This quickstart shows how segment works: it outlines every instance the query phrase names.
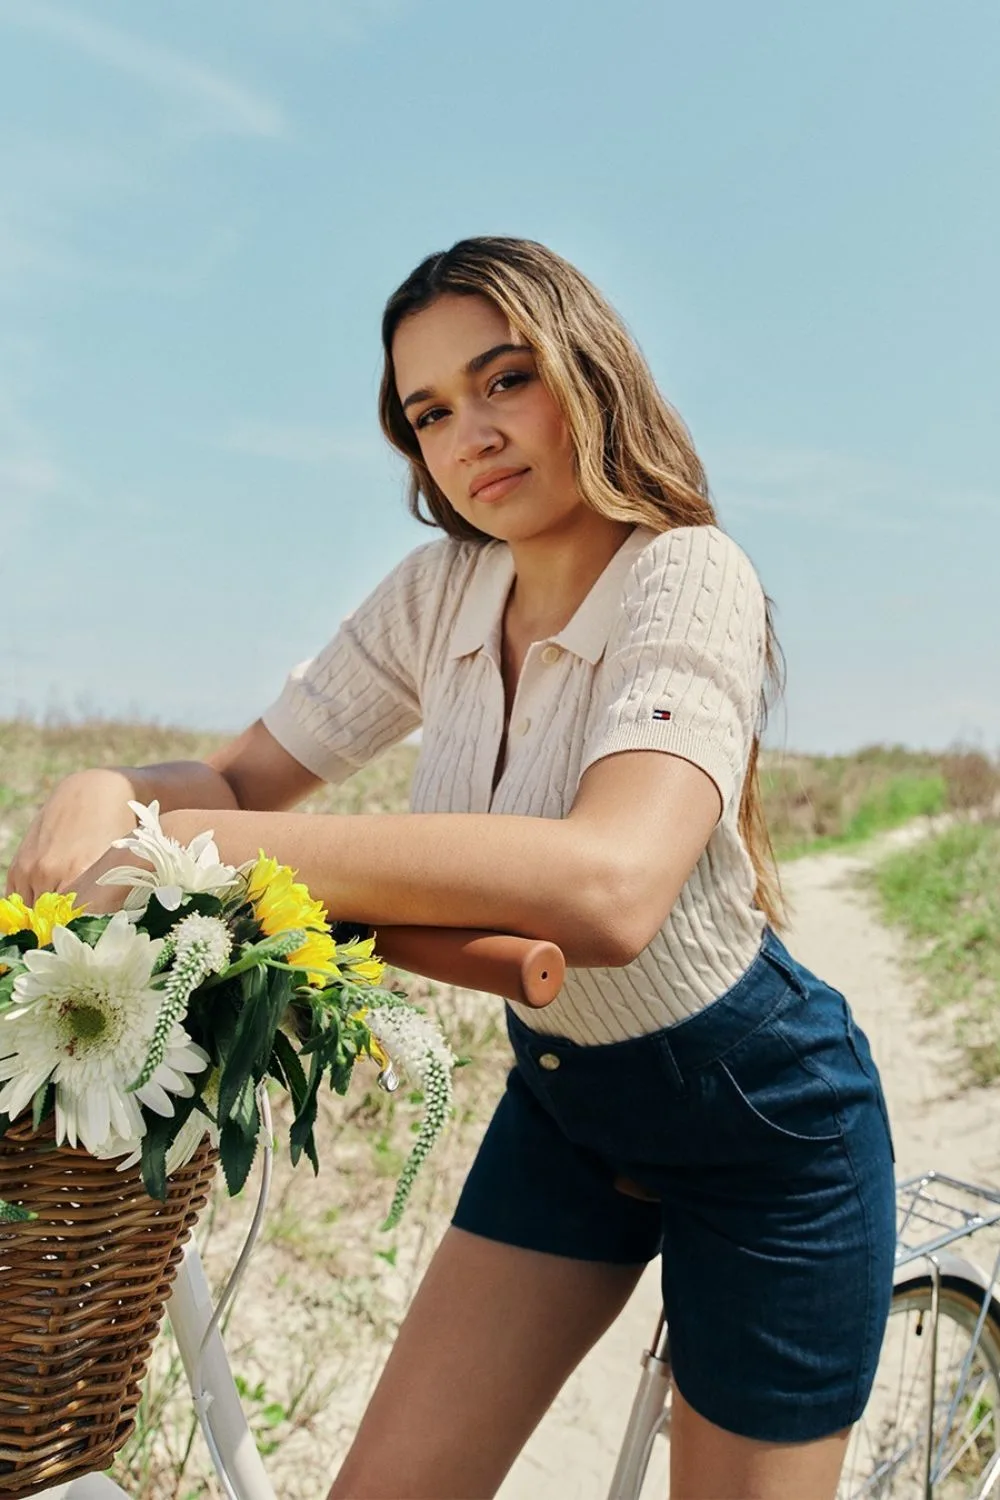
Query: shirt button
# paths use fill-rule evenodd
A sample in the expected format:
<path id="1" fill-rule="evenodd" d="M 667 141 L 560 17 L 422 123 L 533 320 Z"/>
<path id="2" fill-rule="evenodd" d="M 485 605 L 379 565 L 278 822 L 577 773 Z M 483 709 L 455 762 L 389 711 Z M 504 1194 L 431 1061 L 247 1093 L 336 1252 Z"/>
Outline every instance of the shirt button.
<path id="1" fill-rule="evenodd" d="M 530 729 L 531 721 L 529 717 L 524 717 L 517 722 L 516 729 L 516 733 L 520 736 L 526 735 Z"/>
<path id="2" fill-rule="evenodd" d="M 541 653 L 541 661 L 546 664 L 552 664 L 559 660 L 562 653 L 560 647 L 550 644 L 545 647 Z"/>
<path id="3" fill-rule="evenodd" d="M 548 1071 L 553 1071 L 559 1068 L 560 1064 L 560 1059 L 556 1055 L 549 1053 L 542 1053 L 538 1059 L 539 1065 L 544 1069 Z"/>

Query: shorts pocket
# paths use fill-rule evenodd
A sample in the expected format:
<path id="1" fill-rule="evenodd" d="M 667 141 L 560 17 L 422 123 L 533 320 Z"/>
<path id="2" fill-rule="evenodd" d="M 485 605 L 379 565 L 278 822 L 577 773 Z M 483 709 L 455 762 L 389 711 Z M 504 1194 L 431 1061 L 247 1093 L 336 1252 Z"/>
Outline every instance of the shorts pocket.
<path id="1" fill-rule="evenodd" d="M 836 1124 L 835 1103 L 827 1097 L 825 1083 L 807 1072 L 801 1080 L 803 1089 L 790 1096 L 776 1088 L 773 1082 L 765 1088 L 751 1091 L 739 1083 L 727 1063 L 721 1062 L 719 1066 L 744 1116 L 742 1123 L 793 1144 L 819 1144 L 840 1140 L 843 1130 Z M 818 1099 L 807 1098 L 807 1091 L 814 1093 L 819 1082 L 822 1096 Z M 791 1089 L 793 1084 L 787 1078 L 782 1088 Z M 790 1128 L 792 1122 L 808 1128 Z M 833 1123 L 834 1129 L 822 1128 Z"/>
<path id="2" fill-rule="evenodd" d="M 823 1054 L 831 1049 L 825 1026 L 812 1036 L 798 1024 L 784 1030 L 780 1015 L 712 1064 L 708 1072 L 714 1073 L 730 1135 L 786 1148 L 818 1146 L 841 1140 L 843 1133 L 838 1092 L 823 1064 Z M 796 1010 L 811 1003 L 796 996 L 790 1003 Z M 835 1048 L 844 1055 L 843 1039 L 832 1038 Z"/>

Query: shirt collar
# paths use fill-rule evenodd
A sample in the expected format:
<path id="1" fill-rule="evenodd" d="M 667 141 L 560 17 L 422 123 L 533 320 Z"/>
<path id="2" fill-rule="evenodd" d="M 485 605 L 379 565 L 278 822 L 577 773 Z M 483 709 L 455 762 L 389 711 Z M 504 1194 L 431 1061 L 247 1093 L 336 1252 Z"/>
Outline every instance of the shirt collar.
<path id="1" fill-rule="evenodd" d="M 650 528 L 637 524 L 610 560 L 564 629 L 548 639 L 595 665 L 600 660 L 618 613 L 625 579 L 637 554 L 656 533 Z M 495 542 L 484 546 L 463 597 L 451 636 L 448 656 L 455 658 L 481 649 L 499 625 L 514 576 L 513 554 L 505 543 Z"/>

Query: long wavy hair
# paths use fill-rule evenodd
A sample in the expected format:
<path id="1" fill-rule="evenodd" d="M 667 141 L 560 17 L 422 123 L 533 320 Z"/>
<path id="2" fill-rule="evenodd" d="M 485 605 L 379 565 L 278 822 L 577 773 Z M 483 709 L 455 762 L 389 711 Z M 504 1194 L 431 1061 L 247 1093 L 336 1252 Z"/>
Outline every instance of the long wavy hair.
<path id="1" fill-rule="evenodd" d="M 563 412 L 574 447 L 577 484 L 584 503 L 609 520 L 640 524 L 659 532 L 680 526 L 719 525 L 710 497 L 706 475 L 684 422 L 659 391 L 643 355 L 614 309 L 577 269 L 542 244 L 521 238 L 486 236 L 460 240 L 451 249 L 427 256 L 388 299 L 382 321 L 384 360 L 379 399 L 379 418 L 386 437 L 409 463 L 408 506 L 413 517 L 458 539 L 484 543 L 493 539 L 459 515 L 436 484 L 422 458 L 417 435 L 401 409 L 391 347 L 401 320 L 430 306 L 442 293 L 485 296 L 506 316 L 513 330 L 535 350 L 540 376 Z M 774 633 L 771 598 L 766 598 L 765 678 L 739 811 L 739 830 L 756 872 L 755 902 L 776 930 L 785 927 L 785 910 L 777 866 L 764 814 L 758 767 L 759 745 L 770 707 L 784 688 L 784 659 Z"/>

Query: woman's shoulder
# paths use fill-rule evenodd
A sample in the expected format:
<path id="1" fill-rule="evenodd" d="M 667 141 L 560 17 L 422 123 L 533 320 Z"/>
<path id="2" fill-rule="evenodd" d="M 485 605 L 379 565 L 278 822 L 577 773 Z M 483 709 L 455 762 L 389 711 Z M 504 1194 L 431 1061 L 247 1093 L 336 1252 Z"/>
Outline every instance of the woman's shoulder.
<path id="1" fill-rule="evenodd" d="M 641 552 L 656 562 L 668 561 L 681 562 L 689 560 L 720 564 L 724 563 L 756 572 L 748 553 L 731 535 L 715 523 L 672 527 L 659 531 L 644 526 L 639 528 L 645 539 Z"/>
<path id="2" fill-rule="evenodd" d="M 716 524 L 677 526 L 660 532 L 643 526 L 641 544 L 628 576 L 626 590 L 644 592 L 670 590 L 682 584 L 691 597 L 697 592 L 732 594 L 763 602 L 764 594 L 757 570 L 747 551 L 728 533 Z"/>

